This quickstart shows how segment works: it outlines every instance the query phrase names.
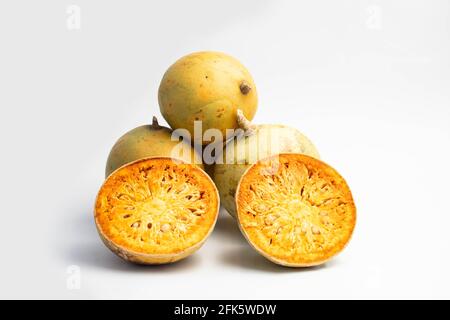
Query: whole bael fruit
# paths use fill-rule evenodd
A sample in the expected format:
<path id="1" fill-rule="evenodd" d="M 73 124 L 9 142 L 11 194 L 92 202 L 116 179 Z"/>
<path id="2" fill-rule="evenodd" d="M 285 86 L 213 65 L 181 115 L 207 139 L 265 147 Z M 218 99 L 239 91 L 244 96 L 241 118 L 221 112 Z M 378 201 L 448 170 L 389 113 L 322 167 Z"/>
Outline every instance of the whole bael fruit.
<path id="1" fill-rule="evenodd" d="M 172 130 L 166 127 L 159 125 L 156 117 L 153 117 L 153 121 L 151 125 L 143 125 L 131 130 L 122 136 L 114 145 L 109 154 L 105 171 L 105 177 L 109 176 L 113 171 L 126 164 L 136 160 L 154 156 L 160 156 L 175 157 L 190 163 L 197 163 L 203 170 L 202 158 L 200 154 L 196 152 L 194 148 L 191 147 L 190 142 L 185 139 L 181 141 L 172 140 Z"/>
<path id="2" fill-rule="evenodd" d="M 251 165 L 259 160 L 278 153 L 302 153 L 319 159 L 319 154 L 313 143 L 304 135 L 294 128 L 283 125 L 266 124 L 258 125 L 253 125 L 247 120 L 242 112 L 238 110 L 237 115 L 239 126 L 243 131 L 243 134 L 238 135 L 227 143 L 223 152 L 216 157 L 216 163 L 214 167 L 213 179 L 219 191 L 221 202 L 225 209 L 234 217 L 236 216 L 235 193 L 240 179 L 243 174 Z"/>
<path id="3" fill-rule="evenodd" d="M 196 165 L 185 163 L 180 160 L 166 157 L 153 157 L 135 161 L 121 167 L 110 175 L 103 184 L 97 196 L 95 207 L 95 221 L 100 237 L 107 247 L 120 257 L 128 261 L 141 264 L 159 264 L 175 262 L 188 256 L 200 248 L 214 228 L 218 215 L 220 202 L 218 192 L 211 178 Z"/>
<path id="4" fill-rule="evenodd" d="M 236 59 L 223 53 L 204 51 L 190 54 L 179 59 L 165 72 L 160 84 L 158 96 L 160 109 L 163 116 L 173 129 L 187 129 L 194 138 L 194 121 L 202 121 L 202 133 L 208 129 L 214 128 L 220 130 L 224 139 L 227 135 L 226 129 L 233 129 L 238 127 L 236 115 L 237 109 L 241 109 L 248 119 L 253 119 L 256 112 L 258 100 L 256 87 L 252 77 L 246 68 Z"/>

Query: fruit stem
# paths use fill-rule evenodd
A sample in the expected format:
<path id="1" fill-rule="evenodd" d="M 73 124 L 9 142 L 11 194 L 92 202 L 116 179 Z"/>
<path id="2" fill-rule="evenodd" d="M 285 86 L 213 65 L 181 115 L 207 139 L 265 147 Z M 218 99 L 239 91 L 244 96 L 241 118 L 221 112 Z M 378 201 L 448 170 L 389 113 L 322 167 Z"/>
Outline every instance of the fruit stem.
<path id="1" fill-rule="evenodd" d="M 241 93 L 245 95 L 246 95 L 250 92 L 252 88 L 250 86 L 246 81 L 242 81 L 239 88 L 240 88 Z"/>
<path id="2" fill-rule="evenodd" d="M 255 129 L 255 125 L 254 125 L 246 118 L 241 109 L 238 109 L 237 112 L 237 121 L 239 128 L 243 129 L 244 131 L 244 135 L 247 136 L 248 136 L 254 133 Z"/>
<path id="3" fill-rule="evenodd" d="M 152 121 L 152 127 L 157 128 L 161 127 L 160 126 L 159 124 L 156 116 L 153 116 Z"/>

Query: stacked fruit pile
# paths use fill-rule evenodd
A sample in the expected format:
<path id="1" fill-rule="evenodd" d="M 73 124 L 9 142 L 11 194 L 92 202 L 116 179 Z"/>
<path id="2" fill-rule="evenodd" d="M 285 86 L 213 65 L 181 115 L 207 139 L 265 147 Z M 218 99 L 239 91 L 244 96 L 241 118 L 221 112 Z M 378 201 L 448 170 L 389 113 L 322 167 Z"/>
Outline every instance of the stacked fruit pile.
<path id="1" fill-rule="evenodd" d="M 188 256 L 200 248 L 213 229 L 217 219 L 220 203 L 235 218 L 244 236 L 256 250 L 271 261 L 283 265 L 296 267 L 318 265 L 328 260 L 341 251 L 348 242 L 355 226 L 356 212 L 350 189 L 338 172 L 320 160 L 318 152 L 310 140 L 296 129 L 282 125 L 255 125 L 250 122 L 255 115 L 258 101 L 256 87 L 250 73 L 239 61 L 223 53 L 211 52 L 198 52 L 181 58 L 166 71 L 159 88 L 159 102 L 161 113 L 172 129 L 159 125 L 155 116 L 152 124 L 136 128 L 123 135 L 112 148 L 106 166 L 106 179 L 98 194 L 95 207 L 95 221 L 101 238 L 108 248 L 124 259 L 135 263 L 156 264 L 173 262 Z"/>

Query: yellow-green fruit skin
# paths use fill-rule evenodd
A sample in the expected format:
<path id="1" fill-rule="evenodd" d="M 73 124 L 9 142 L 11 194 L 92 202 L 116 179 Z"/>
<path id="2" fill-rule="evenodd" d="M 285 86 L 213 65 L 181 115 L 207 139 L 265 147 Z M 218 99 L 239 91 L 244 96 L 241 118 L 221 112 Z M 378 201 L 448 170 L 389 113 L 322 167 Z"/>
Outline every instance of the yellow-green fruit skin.
<path id="1" fill-rule="evenodd" d="M 304 135 L 294 128 L 282 125 L 255 125 L 253 134 L 246 136 L 241 136 L 234 140 L 230 140 L 226 146 L 223 153 L 217 157 L 216 162 L 223 158 L 223 163 L 216 163 L 214 167 L 214 174 L 213 179 L 218 189 L 223 207 L 234 217 L 236 216 L 235 193 L 241 177 L 250 166 L 257 161 L 279 153 L 301 153 L 319 159 L 319 154 L 313 143 Z"/>
<path id="2" fill-rule="evenodd" d="M 159 104 L 162 115 L 173 129 L 183 128 L 188 130 L 194 138 L 194 121 L 202 121 L 202 134 L 206 129 L 215 128 L 220 130 L 224 138 L 226 137 L 226 129 L 233 129 L 238 127 L 236 120 L 236 109 L 241 109 L 247 119 L 251 120 L 255 115 L 258 103 L 257 92 L 253 79 L 249 72 L 237 59 L 220 52 L 196 52 L 183 57 L 171 65 L 164 75 L 160 84 L 158 96 Z M 242 90 L 241 85 L 245 85 L 248 90 Z"/>
<path id="3" fill-rule="evenodd" d="M 114 171 L 120 167 L 131 162 L 144 158 L 157 156 L 160 157 L 175 157 L 180 159 L 190 163 L 197 163 L 203 170 L 203 164 L 201 164 L 201 155 L 197 153 L 188 142 L 182 142 L 175 140 L 171 141 L 172 132 L 169 128 L 157 125 L 143 125 L 131 130 L 122 136 L 114 145 L 109 154 L 106 166 L 105 175 L 107 177 Z M 182 149 L 189 152 L 179 152 L 175 151 Z M 183 148 L 179 148 L 179 143 L 183 143 Z M 176 153 L 179 157 L 175 156 Z"/>

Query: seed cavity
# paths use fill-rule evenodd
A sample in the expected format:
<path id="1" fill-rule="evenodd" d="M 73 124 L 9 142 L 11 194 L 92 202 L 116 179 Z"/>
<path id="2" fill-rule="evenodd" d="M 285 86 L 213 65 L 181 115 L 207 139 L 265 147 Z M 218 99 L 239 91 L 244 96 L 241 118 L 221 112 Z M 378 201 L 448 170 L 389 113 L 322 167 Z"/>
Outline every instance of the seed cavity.
<path id="1" fill-rule="evenodd" d="M 254 209 L 256 211 L 260 213 L 263 213 L 268 210 L 268 207 L 263 203 L 257 203 Z"/>
<path id="2" fill-rule="evenodd" d="M 247 222 L 246 225 L 246 227 L 253 227 L 251 228 L 256 227 L 258 226 L 257 222 L 251 221 L 252 222 Z"/>
<path id="3" fill-rule="evenodd" d="M 306 225 L 304 224 L 303 226 L 302 224 L 301 231 L 304 235 L 305 234 L 307 233 L 308 229 Z"/>
<path id="4" fill-rule="evenodd" d="M 313 234 L 317 235 L 320 234 L 320 229 L 318 227 L 314 226 L 312 226 L 311 230 Z"/>
<path id="5" fill-rule="evenodd" d="M 164 233 L 165 232 L 167 232 L 171 230 L 171 228 L 170 224 L 165 223 L 165 224 L 162 225 L 160 229 L 160 231 Z"/>
<path id="6" fill-rule="evenodd" d="M 275 223 L 276 217 L 275 215 L 268 215 L 265 219 L 265 223 L 268 227 L 269 226 L 273 225 L 274 221 Z"/>
<path id="7" fill-rule="evenodd" d="M 130 226 L 133 228 L 139 228 L 141 223 L 141 221 L 137 221 L 135 222 Z"/>

